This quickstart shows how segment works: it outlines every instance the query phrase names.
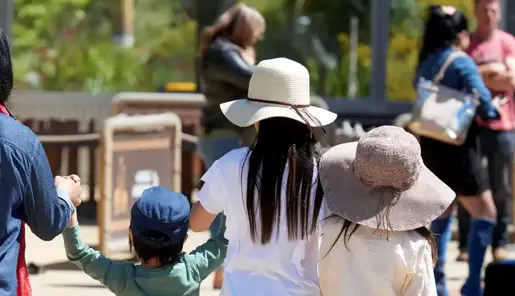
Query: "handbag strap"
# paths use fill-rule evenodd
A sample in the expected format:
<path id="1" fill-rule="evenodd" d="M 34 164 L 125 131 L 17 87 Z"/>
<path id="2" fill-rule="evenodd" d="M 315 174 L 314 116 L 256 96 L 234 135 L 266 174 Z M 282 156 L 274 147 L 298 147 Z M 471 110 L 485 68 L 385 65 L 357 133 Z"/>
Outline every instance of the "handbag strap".
<path id="1" fill-rule="evenodd" d="M 461 51 L 453 51 L 448 57 L 438 72 L 434 77 L 433 79 L 433 83 L 438 83 L 443 79 L 445 72 L 455 59 L 461 56 L 467 56 L 467 54 Z"/>

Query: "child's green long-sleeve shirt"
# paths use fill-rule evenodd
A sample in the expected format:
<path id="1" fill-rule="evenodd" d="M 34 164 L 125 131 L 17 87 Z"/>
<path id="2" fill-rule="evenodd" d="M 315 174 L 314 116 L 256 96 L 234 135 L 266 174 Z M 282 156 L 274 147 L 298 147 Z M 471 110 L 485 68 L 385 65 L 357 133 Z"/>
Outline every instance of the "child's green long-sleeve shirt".
<path id="1" fill-rule="evenodd" d="M 193 296 L 199 295 L 200 282 L 223 263 L 226 254 L 228 241 L 224 238 L 225 228 L 225 217 L 222 217 L 219 236 L 210 239 L 190 253 L 182 253 L 178 262 L 172 266 L 156 269 L 148 269 L 136 264 L 127 262 L 115 262 L 89 247 L 81 239 L 78 225 L 67 229 L 62 233 L 68 258 L 78 266 L 87 274 L 104 285 L 116 295 L 125 296 Z"/>

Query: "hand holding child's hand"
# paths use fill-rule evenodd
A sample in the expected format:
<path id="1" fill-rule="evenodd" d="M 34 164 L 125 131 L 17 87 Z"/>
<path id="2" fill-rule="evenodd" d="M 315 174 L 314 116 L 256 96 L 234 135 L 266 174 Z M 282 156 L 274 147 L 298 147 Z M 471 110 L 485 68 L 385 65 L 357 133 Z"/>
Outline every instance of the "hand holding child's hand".
<path id="1" fill-rule="evenodd" d="M 72 202 L 76 207 L 80 205 L 81 201 L 81 187 L 80 178 L 76 175 L 72 175 L 68 176 L 55 176 L 54 183 L 57 189 L 63 190 L 67 192 L 69 197 Z"/>

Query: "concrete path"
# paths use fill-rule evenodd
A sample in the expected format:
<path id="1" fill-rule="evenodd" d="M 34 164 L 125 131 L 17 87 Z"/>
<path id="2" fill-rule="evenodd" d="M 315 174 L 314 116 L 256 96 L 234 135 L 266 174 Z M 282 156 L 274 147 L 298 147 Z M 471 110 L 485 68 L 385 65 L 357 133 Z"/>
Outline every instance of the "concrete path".
<path id="1" fill-rule="evenodd" d="M 31 277 L 34 296 L 46 296 L 50 295 L 59 296 L 89 296 L 93 295 L 98 296 L 114 295 L 109 291 L 80 271 L 72 264 L 66 260 L 62 239 L 60 236 L 51 242 L 43 242 L 39 240 L 28 230 L 27 247 L 27 261 L 45 265 L 47 270 L 46 272 L 40 275 L 35 275 Z M 465 263 L 459 263 L 454 261 L 457 248 L 455 243 L 449 246 L 449 263 L 447 267 L 449 278 L 449 286 L 454 292 L 454 296 L 459 296 L 458 291 L 467 273 L 467 267 Z M 96 245 L 98 240 L 97 235 L 97 228 L 94 226 L 81 226 L 81 232 L 84 240 L 91 245 Z M 186 244 L 186 249 L 189 250 L 205 241 L 208 237 L 208 233 L 191 233 Z M 202 283 L 201 296 L 211 296 L 218 295 L 217 291 L 211 290 L 212 278 L 210 277 Z M 510 250 L 511 257 L 515 259 L 515 247 Z M 492 260 L 489 253 L 487 260 Z"/>

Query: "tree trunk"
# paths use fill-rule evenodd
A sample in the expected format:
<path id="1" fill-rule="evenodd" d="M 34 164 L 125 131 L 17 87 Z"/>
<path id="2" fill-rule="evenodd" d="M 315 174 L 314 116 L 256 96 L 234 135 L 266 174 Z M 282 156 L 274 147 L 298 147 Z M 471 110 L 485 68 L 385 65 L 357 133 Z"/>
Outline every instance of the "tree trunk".
<path id="1" fill-rule="evenodd" d="M 134 0 L 121 0 L 117 1 L 112 1 L 111 12 L 113 19 L 113 28 L 115 28 L 113 38 L 115 43 L 122 46 L 131 47 L 134 43 L 134 21 L 135 11 Z"/>

